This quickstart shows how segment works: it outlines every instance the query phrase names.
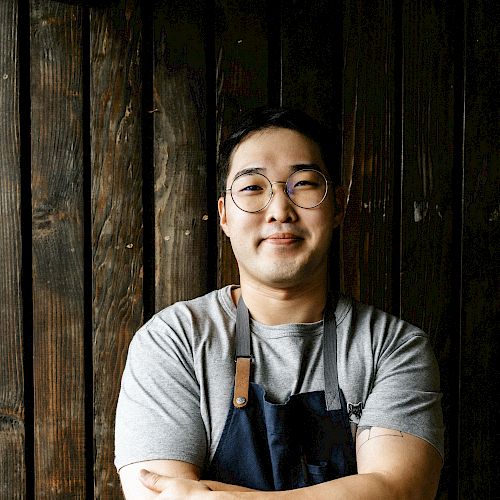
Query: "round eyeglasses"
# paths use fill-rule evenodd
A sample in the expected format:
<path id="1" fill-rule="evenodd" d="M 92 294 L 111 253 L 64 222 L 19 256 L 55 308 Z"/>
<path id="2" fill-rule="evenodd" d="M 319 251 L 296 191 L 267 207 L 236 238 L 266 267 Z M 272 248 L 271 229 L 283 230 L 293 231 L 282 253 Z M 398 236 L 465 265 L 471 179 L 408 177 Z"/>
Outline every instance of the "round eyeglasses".
<path id="1" fill-rule="evenodd" d="M 292 173 L 286 181 L 277 181 L 271 182 L 263 173 L 253 172 L 243 173 L 235 177 L 230 188 L 224 192 L 230 192 L 233 201 L 240 210 L 250 213 L 255 213 L 264 210 L 270 203 L 274 194 L 273 184 L 284 184 L 284 192 L 293 204 L 301 208 L 309 209 L 316 207 L 322 203 L 327 196 L 328 186 L 331 182 L 327 180 L 324 174 L 314 169 L 301 169 Z"/>

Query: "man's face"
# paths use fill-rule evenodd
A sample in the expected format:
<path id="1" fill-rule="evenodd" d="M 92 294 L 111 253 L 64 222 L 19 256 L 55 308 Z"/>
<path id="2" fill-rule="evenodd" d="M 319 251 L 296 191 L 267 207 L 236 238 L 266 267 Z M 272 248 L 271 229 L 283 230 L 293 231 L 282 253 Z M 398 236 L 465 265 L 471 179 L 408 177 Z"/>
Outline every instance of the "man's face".
<path id="1" fill-rule="evenodd" d="M 241 282 L 252 282 L 256 286 L 267 286 L 285 288 L 303 285 L 313 280 L 325 280 L 327 260 L 333 230 L 342 221 L 344 201 L 342 188 L 337 189 L 337 205 L 342 208 L 336 214 L 334 200 L 335 192 L 330 184 L 327 198 L 318 206 L 311 209 L 300 208 L 293 204 L 284 192 L 284 184 L 273 184 L 274 195 L 269 205 L 262 211 L 255 213 L 244 212 L 235 205 L 229 193 L 218 202 L 221 227 L 230 239 L 239 268 Z M 318 169 L 327 174 L 318 145 L 298 132 L 280 128 L 270 128 L 250 134 L 233 152 L 227 182 L 228 189 L 234 178 L 243 170 L 256 168 L 272 182 L 286 180 L 300 165 Z"/>

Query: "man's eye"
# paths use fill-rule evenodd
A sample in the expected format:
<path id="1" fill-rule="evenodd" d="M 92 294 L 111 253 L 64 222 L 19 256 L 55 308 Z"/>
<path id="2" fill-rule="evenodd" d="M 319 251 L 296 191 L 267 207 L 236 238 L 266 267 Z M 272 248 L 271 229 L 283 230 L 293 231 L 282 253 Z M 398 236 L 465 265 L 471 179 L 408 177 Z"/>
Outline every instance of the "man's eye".
<path id="1" fill-rule="evenodd" d="M 249 185 L 243 187 L 238 191 L 243 192 L 257 192 L 262 191 L 262 187 L 257 185 Z"/>
<path id="2" fill-rule="evenodd" d="M 312 181 L 306 180 L 302 180 L 295 183 L 294 182 L 293 188 L 308 187 L 318 187 L 318 183 Z"/>

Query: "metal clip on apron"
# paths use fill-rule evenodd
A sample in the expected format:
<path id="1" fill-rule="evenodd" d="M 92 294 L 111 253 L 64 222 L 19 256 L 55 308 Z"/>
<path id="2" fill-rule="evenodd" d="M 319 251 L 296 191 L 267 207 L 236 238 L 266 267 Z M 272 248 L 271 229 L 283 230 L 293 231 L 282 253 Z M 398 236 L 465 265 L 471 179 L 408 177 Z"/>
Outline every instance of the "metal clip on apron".
<path id="1" fill-rule="evenodd" d="M 333 305 L 329 297 L 323 321 L 323 347 L 325 390 L 293 395 L 283 404 L 276 404 L 266 401 L 264 387 L 250 382 L 252 361 L 250 327 L 248 310 L 242 299 L 238 302 L 236 328 L 236 368 L 233 395 L 225 425 L 216 453 L 203 478 L 263 490 L 283 490 L 299 488 L 339 478 L 356 472 L 355 454 L 345 400 L 338 384 L 336 357 L 336 325 Z"/>

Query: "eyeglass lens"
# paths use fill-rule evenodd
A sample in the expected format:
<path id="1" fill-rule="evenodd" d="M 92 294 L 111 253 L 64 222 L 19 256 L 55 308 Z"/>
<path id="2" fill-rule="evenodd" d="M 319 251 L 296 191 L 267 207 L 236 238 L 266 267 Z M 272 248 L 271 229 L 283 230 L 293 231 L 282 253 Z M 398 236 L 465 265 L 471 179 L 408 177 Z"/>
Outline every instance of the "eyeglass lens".
<path id="1" fill-rule="evenodd" d="M 231 187 L 231 193 L 234 203 L 242 210 L 248 212 L 257 212 L 265 208 L 269 203 L 273 194 L 273 189 L 271 181 L 265 176 L 259 173 L 248 173 L 235 178 Z M 302 208 L 312 208 L 320 204 L 326 196 L 327 188 L 327 182 L 323 174 L 315 170 L 304 169 L 295 172 L 287 179 L 285 191 L 292 202 L 296 205 Z"/>

